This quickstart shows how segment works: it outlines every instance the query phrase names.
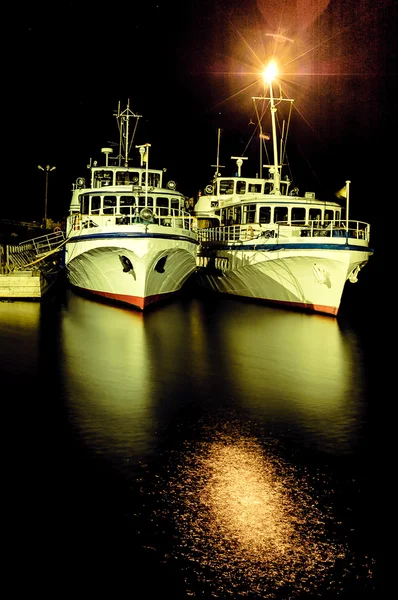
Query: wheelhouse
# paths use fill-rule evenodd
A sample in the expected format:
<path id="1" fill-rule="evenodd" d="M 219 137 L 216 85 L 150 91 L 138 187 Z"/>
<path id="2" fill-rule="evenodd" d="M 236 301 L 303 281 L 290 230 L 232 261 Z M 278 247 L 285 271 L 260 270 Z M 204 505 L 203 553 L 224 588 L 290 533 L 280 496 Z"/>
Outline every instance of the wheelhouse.
<path id="1" fill-rule="evenodd" d="M 142 186 L 146 185 L 148 177 L 148 187 L 161 188 L 162 186 L 162 180 L 163 170 L 147 170 L 144 168 L 127 168 L 107 166 L 108 167 L 93 167 L 91 175 L 91 187 L 95 189 L 98 188 L 110 186 Z"/>
<path id="2" fill-rule="evenodd" d="M 252 224 L 257 223 L 264 226 L 279 224 L 307 225 L 313 221 L 326 226 L 332 222 L 339 222 L 342 218 L 342 210 L 340 205 L 336 203 L 325 203 L 317 201 L 310 202 L 300 201 L 290 202 L 294 198 L 287 196 L 285 202 L 255 202 L 233 203 L 222 207 L 214 208 L 212 215 L 198 216 L 198 227 L 205 227 L 226 226 L 242 224 Z"/>
<path id="3" fill-rule="evenodd" d="M 215 180 L 214 184 L 210 184 L 207 186 L 205 191 L 210 194 L 225 196 L 253 194 L 265 194 L 270 193 L 272 189 L 273 179 L 260 180 L 256 178 L 224 177 L 220 177 Z M 280 195 L 287 195 L 289 189 L 290 181 L 291 180 L 287 179 L 280 182 L 281 186 Z"/>
<path id="4" fill-rule="evenodd" d="M 109 193 L 89 191 L 79 194 L 79 201 L 82 216 L 91 216 L 108 215 L 126 217 L 132 218 L 144 208 L 150 208 L 157 216 L 164 216 L 176 213 L 184 208 L 185 202 L 185 198 L 182 194 L 162 192 L 153 193 L 155 190 L 148 194 L 144 193 L 142 189 L 135 192 L 122 194 L 109 192 Z"/>

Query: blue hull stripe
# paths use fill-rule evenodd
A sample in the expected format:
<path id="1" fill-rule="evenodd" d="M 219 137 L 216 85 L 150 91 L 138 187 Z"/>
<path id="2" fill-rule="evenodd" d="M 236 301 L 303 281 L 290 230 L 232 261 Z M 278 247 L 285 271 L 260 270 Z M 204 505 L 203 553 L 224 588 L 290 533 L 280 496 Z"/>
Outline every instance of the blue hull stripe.
<path id="1" fill-rule="evenodd" d="M 243 244 L 238 245 L 222 244 L 207 245 L 206 243 L 202 243 L 202 248 L 204 251 L 208 250 L 212 251 L 213 250 L 221 251 L 230 250 L 264 251 L 268 252 L 284 250 L 302 250 L 313 249 L 350 251 L 365 252 L 373 255 L 374 251 L 372 248 L 352 245 L 348 244 L 342 245 L 322 243 L 316 244 L 301 243 L 281 244 L 247 244 L 243 245 Z"/>
<path id="2" fill-rule="evenodd" d="M 172 240 L 180 240 L 197 245 L 200 243 L 197 241 L 182 235 L 172 235 L 151 233 L 127 232 L 121 233 L 101 233 L 86 235 L 73 236 L 66 241 L 66 244 L 84 242 L 94 240 L 117 239 L 119 240 L 127 238 L 152 238 Z"/>

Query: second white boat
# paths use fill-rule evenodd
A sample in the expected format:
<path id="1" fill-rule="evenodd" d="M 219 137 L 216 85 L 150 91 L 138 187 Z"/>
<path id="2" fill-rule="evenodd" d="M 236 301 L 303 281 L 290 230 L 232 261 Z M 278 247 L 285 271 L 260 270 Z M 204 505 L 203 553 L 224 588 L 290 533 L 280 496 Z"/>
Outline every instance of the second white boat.
<path id="1" fill-rule="evenodd" d="M 218 140 L 216 174 L 195 205 L 200 246 L 198 254 L 198 268 L 195 279 L 199 286 L 216 292 L 260 300 L 287 307 L 337 316 L 346 282 L 356 282 L 359 273 L 374 252 L 370 247 L 370 225 L 364 222 L 351 220 L 349 216 L 349 180 L 341 194 L 345 196 L 345 207 L 332 200 L 318 200 L 312 191 L 300 196 L 297 188 L 292 188 L 289 176 L 282 177 L 282 167 L 285 162 L 286 139 L 277 137 L 277 124 L 282 133 L 288 129 L 293 100 L 285 97 L 280 88 L 278 95 L 274 97 L 272 77 L 268 80 L 269 95 L 260 97 L 253 97 L 254 103 L 261 102 L 261 109 L 256 113 L 270 116 L 270 134 L 264 135 L 260 119 L 259 126 L 260 150 L 267 139 L 272 141 L 273 159 L 265 166 L 260 151 L 260 172 L 254 177 L 243 176 L 241 171 L 248 157 L 231 157 L 236 164 L 232 177 L 221 176 L 219 172 L 219 135 Z M 277 123 L 277 113 L 283 103 L 289 107 L 288 120 Z M 261 175 L 264 166 L 267 170 L 266 176 Z"/>

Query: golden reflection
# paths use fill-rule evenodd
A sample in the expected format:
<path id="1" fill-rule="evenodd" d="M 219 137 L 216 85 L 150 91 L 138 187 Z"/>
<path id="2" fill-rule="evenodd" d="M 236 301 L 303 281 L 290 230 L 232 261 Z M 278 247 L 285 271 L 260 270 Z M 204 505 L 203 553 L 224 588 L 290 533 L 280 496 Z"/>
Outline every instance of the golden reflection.
<path id="1" fill-rule="evenodd" d="M 245 596 L 244 591 L 258 594 L 262 598 L 273 598 L 282 588 L 288 592 L 286 597 L 293 598 L 304 592 L 316 592 L 321 589 L 338 590 L 343 575 L 333 571 L 337 561 L 350 561 L 345 543 L 336 540 L 333 531 L 333 516 L 329 509 L 321 508 L 309 482 L 303 475 L 296 475 L 292 467 L 277 457 L 275 448 L 267 451 L 255 440 L 224 432 L 212 442 L 204 443 L 193 452 L 189 451 L 170 487 L 180 539 L 179 551 L 187 560 L 197 564 L 193 569 L 201 582 L 206 581 L 212 589 L 214 597 L 225 597 L 238 592 Z"/>
<path id="2" fill-rule="evenodd" d="M 62 370 L 63 385 L 65 389 L 71 423 L 80 430 L 81 437 L 88 442 L 92 450 L 98 453 L 118 453 L 130 456 L 132 448 L 142 453 L 150 442 L 150 433 L 153 429 L 152 412 L 154 376 L 148 354 L 142 313 L 121 308 L 108 306 L 70 294 L 67 309 L 62 319 L 60 342 L 63 359 Z"/>
<path id="3" fill-rule="evenodd" d="M 39 358 L 41 315 L 42 308 L 40 302 L 32 302 L 16 301 L 14 302 L 0 302 L 0 336 L 1 340 L 0 349 L 0 359 L 5 370 L 9 374 L 15 371 L 17 374 L 30 372 L 33 376 L 37 373 L 39 362 Z"/>
<path id="4" fill-rule="evenodd" d="M 20 335 L 22 331 L 24 336 L 38 327 L 41 311 L 41 306 L 40 302 L 18 301 L 0 301 L 0 332 L 3 333 L 11 332 L 15 335 Z"/>
<path id="5" fill-rule="evenodd" d="M 361 400 L 363 396 L 366 377 L 363 371 L 364 363 L 361 347 L 355 335 L 349 331 L 342 332 L 337 320 L 320 315 L 310 315 L 280 310 L 259 305 L 250 305 L 250 315 L 236 300 L 225 301 L 210 317 L 202 318 L 202 329 L 193 336 L 194 342 L 191 348 L 191 372 L 195 379 L 195 388 L 200 397 L 211 397 L 218 380 L 214 373 L 214 364 L 225 379 L 222 388 L 223 397 L 229 397 L 234 406 L 238 405 L 254 417 L 274 422 L 293 422 L 303 431 L 307 431 L 316 444 L 332 451 L 349 449 L 357 443 L 361 420 Z"/>

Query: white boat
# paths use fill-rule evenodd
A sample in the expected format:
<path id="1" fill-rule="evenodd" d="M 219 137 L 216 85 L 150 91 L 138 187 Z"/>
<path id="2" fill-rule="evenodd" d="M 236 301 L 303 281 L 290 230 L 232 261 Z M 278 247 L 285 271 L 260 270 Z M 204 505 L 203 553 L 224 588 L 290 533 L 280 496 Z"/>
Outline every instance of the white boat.
<path id="1" fill-rule="evenodd" d="M 149 169 L 149 144 L 134 146 L 140 166 L 132 166 L 129 151 L 133 145 L 134 135 L 140 116 L 131 111 L 128 102 L 126 110 L 121 111 L 120 102 L 116 115 L 119 129 L 119 154 L 112 158 L 112 148 L 103 148 L 104 164 L 90 163 L 90 180 L 87 185 L 84 178 L 78 178 L 73 187 L 72 196 L 66 230 L 65 265 L 68 282 L 73 289 L 113 302 L 121 303 L 142 310 L 178 292 L 196 267 L 196 257 L 198 245 L 197 234 L 192 228 L 193 218 L 186 210 L 186 197 L 176 189 L 176 185 L 172 180 L 163 186 L 164 170 Z M 135 123 L 134 130 L 129 123 L 133 118 Z"/>
<path id="2" fill-rule="evenodd" d="M 288 108 L 287 113 L 289 119 L 294 100 L 285 96 L 280 88 L 275 96 L 275 81 L 271 75 L 267 80 L 266 95 L 253 98 L 256 114 L 268 114 L 270 134 L 264 135 L 263 119 L 259 119 L 258 126 L 260 142 L 260 167 L 255 177 L 245 177 L 241 172 L 246 166 L 247 156 L 231 157 L 234 161 L 233 176 L 221 176 L 219 161 L 220 131 L 218 137 L 216 171 L 212 181 L 205 189 L 205 195 L 201 195 L 194 207 L 200 244 L 197 259 L 198 267 L 195 277 L 197 285 L 216 292 L 265 301 L 289 308 L 337 316 L 346 282 L 356 282 L 360 271 L 367 263 L 373 251 L 370 247 L 370 224 L 349 219 L 349 204 L 350 182 L 341 190 L 340 197 L 346 198 L 344 207 L 336 200 L 318 200 L 312 191 L 299 195 L 298 188 L 292 188 L 291 180 L 281 172 L 285 162 L 286 136 L 277 137 L 277 125 L 281 132 L 287 131 L 288 118 L 281 123 L 278 113 L 282 107 Z M 264 143 L 266 139 L 272 142 L 269 164 L 263 165 Z M 265 178 L 262 172 L 263 166 L 267 169 Z"/>

